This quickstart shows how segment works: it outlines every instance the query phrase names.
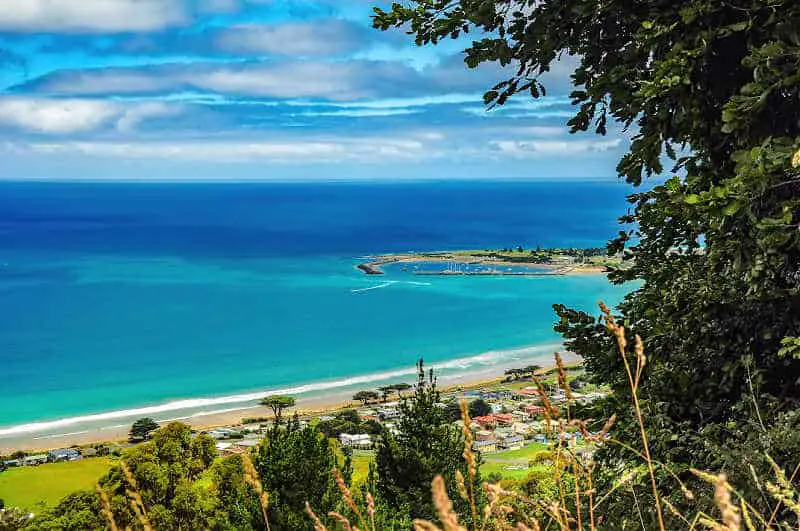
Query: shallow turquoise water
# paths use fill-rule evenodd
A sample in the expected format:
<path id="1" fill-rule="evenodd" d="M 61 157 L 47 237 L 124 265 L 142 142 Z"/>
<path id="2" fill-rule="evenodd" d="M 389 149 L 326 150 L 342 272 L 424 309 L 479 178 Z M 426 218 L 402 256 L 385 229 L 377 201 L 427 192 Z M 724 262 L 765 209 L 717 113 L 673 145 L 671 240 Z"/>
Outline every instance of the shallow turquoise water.
<path id="1" fill-rule="evenodd" d="M 444 369 L 452 371 L 480 365 L 511 363 L 522 356 L 513 349 L 559 342 L 552 330 L 554 302 L 593 311 L 597 300 L 617 303 L 625 291 L 596 275 L 508 278 L 418 276 L 389 267 L 385 276 L 366 276 L 354 267 L 362 253 L 387 250 L 420 250 L 512 244 L 549 244 L 548 239 L 599 245 L 613 232 L 623 190 L 594 186 L 589 192 L 607 196 L 601 208 L 561 203 L 568 221 L 557 228 L 539 214 L 515 209 L 515 201 L 525 201 L 526 209 L 546 208 L 553 194 L 574 192 L 517 185 L 499 191 L 505 203 L 476 209 L 470 202 L 486 200 L 487 189 L 464 187 L 451 191 L 458 201 L 435 201 L 423 212 L 418 201 L 395 201 L 399 195 L 438 196 L 445 192 L 436 187 L 393 190 L 311 188 L 296 193 L 259 189 L 266 198 L 227 189 L 206 192 L 140 188 L 46 188 L 0 185 L 0 235 L 4 244 L 0 261 L 0 358 L 4 372 L 0 395 L 0 437 L 19 434 L 18 425 L 206 397 L 210 401 L 163 408 L 162 418 L 187 409 L 223 407 L 253 400 L 215 399 L 321 382 L 335 389 L 351 376 L 365 376 L 363 386 L 387 371 L 411 370 L 419 356 L 432 363 L 467 358 Z M 470 212 L 475 218 L 461 236 L 453 234 Z M 47 426 L 46 430 L 69 430 L 73 424 Z M 382 201 L 388 212 L 384 215 L 374 205 Z M 287 223 L 298 232 L 285 233 Z M 102 419 L 107 424 L 122 417 Z"/>

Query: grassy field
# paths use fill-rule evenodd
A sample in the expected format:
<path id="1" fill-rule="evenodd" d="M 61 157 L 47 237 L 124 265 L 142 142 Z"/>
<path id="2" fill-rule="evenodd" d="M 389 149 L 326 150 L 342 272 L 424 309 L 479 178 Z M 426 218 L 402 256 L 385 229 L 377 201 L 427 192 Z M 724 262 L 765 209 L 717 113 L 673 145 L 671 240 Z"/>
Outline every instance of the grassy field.
<path id="1" fill-rule="evenodd" d="M 526 477 L 530 471 L 527 466 L 533 455 L 540 451 L 547 449 L 547 445 L 537 443 L 533 443 L 518 450 L 512 450 L 483 455 L 483 462 L 480 469 L 481 473 L 484 477 L 494 473 L 500 473 L 504 478 L 513 479 L 522 479 Z"/>
<path id="2" fill-rule="evenodd" d="M 112 464 L 112 459 L 103 457 L 70 462 L 46 464 L 34 467 L 13 468 L 0 473 L 0 499 L 4 500 L 6 506 L 15 506 L 30 510 L 39 510 L 43 506 L 53 506 L 65 495 L 74 491 L 82 489 L 92 489 L 98 479 L 106 473 Z"/>
<path id="3" fill-rule="evenodd" d="M 370 453 L 360 454 L 354 455 L 352 459 L 353 469 L 353 475 L 352 482 L 353 486 L 363 484 L 368 475 L 369 469 L 369 464 L 374 461 L 374 454 Z"/>

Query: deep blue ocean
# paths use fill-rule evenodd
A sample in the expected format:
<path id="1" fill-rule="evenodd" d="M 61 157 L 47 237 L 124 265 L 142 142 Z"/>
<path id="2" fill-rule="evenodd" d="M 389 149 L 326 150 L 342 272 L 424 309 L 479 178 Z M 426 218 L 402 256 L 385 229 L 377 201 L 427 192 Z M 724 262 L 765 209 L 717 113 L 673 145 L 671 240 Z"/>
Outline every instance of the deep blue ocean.
<path id="1" fill-rule="evenodd" d="M 229 184 L 0 183 L 0 438 L 75 430 L 88 421 L 116 425 L 144 412 L 160 418 L 245 404 L 270 391 L 319 392 L 409 378 L 417 357 L 439 366 L 444 373 L 486 366 L 502 367 L 552 353 L 560 340 L 552 330 L 554 302 L 593 311 L 599 298 L 616 304 L 628 288 L 611 286 L 602 275 L 512 278 L 421 277 L 391 266 L 385 276 L 369 277 L 354 269 L 359 257 L 373 253 L 521 246 L 601 246 L 619 230 L 616 219 L 625 212 L 627 187 L 610 178 L 608 182 L 520 182 Z"/>

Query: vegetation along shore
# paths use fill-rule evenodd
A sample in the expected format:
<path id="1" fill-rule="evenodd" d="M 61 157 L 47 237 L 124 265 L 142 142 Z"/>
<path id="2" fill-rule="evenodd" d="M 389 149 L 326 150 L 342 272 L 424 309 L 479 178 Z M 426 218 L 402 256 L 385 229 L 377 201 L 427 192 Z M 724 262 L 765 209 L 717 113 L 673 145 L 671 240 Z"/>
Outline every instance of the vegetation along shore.
<path id="1" fill-rule="evenodd" d="M 497 249 L 442 251 L 386 254 L 372 256 L 356 266 L 367 275 L 380 275 L 385 274 L 383 267 L 392 264 L 401 264 L 401 270 L 417 275 L 504 276 L 532 276 L 603 273 L 623 266 L 622 255 L 608 256 L 606 249 L 594 248 L 578 249 L 544 248 L 526 249 L 521 246 L 511 248 Z"/>

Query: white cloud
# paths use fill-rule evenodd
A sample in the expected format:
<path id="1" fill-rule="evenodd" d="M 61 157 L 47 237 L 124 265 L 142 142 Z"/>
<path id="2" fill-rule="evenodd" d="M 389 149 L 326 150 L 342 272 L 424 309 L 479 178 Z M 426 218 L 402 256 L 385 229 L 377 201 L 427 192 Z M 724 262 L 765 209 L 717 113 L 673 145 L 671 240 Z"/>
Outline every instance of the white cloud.
<path id="1" fill-rule="evenodd" d="M 183 1 L 177 0 L 0 0 L 0 29 L 17 32 L 36 32 L 43 31 L 63 33 L 81 32 L 100 33 L 153 31 L 186 23 L 188 18 Z"/>
<path id="2" fill-rule="evenodd" d="M 180 111 L 178 107 L 156 102 L 126 103 L 107 100 L 87 99 L 57 99 L 14 97 L 1 97 L 0 102 L 0 124 L 23 131 L 56 135 L 60 135 L 91 132 L 113 122 L 118 130 L 129 132 L 145 120 L 149 118 L 174 114 Z"/>
<path id="3" fill-rule="evenodd" d="M 182 111 L 179 107 L 160 102 L 146 102 L 129 106 L 124 111 L 116 124 L 117 129 L 123 132 L 129 132 L 135 130 L 140 124 L 148 119 L 176 115 Z"/>
<path id="4" fill-rule="evenodd" d="M 566 140 L 503 140 L 491 141 L 490 145 L 502 154 L 518 158 L 530 158 L 542 156 L 574 156 L 607 152 L 618 148 L 621 144 L 621 139 L 583 140 L 573 139 Z"/>
<path id="5" fill-rule="evenodd" d="M 144 142 L 77 141 L 46 143 L 40 142 L 16 146 L 17 151 L 21 150 L 43 155 L 80 154 L 91 157 L 112 158 L 124 160 L 143 159 L 168 159 L 177 161 L 225 163 L 240 163 L 264 161 L 279 163 L 333 163 L 351 161 L 366 163 L 384 162 L 388 159 L 416 160 L 423 152 L 427 153 L 428 149 L 423 142 L 413 138 L 401 138 L 377 140 L 368 138 L 353 138 L 344 140 L 327 139 L 286 141 L 250 141 L 242 140 L 220 141 L 174 141 Z"/>
<path id="6" fill-rule="evenodd" d="M 234 53 L 304 56 L 337 55 L 353 51 L 362 45 L 363 39 L 359 38 L 357 27 L 345 21 L 332 19 L 323 21 L 300 23 L 288 23 L 277 25 L 244 24 L 230 27 L 216 38 L 216 46 L 222 50 Z"/>
<path id="7" fill-rule="evenodd" d="M 109 94 L 143 94 L 183 92 L 188 90 L 208 91 L 226 94 L 294 99 L 311 98 L 321 98 L 343 101 L 374 96 L 375 90 L 362 78 L 368 71 L 364 65 L 351 62 L 332 62 L 298 61 L 262 64 L 228 65 L 166 65 L 145 69 L 96 69 L 61 73 L 43 81 L 37 88 L 41 92 L 55 94 L 94 96 Z"/>
<path id="8" fill-rule="evenodd" d="M 51 134 L 63 134 L 90 131 L 96 129 L 108 121 L 118 113 L 117 106 L 110 102 L 95 100 L 56 100 L 17 98 L 3 98 L 0 102 L 0 123 L 20 129 Z"/>

